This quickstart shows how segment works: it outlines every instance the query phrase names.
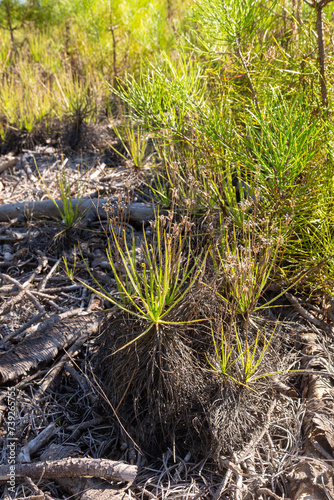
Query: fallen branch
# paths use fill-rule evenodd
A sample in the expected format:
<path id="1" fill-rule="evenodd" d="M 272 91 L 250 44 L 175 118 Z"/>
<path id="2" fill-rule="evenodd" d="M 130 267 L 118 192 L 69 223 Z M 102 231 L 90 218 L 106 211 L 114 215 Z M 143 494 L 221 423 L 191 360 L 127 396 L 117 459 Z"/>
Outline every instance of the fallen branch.
<path id="1" fill-rule="evenodd" d="M 286 291 L 285 295 L 289 301 L 293 306 L 300 314 L 303 317 L 311 323 L 317 327 L 322 329 L 323 330 L 328 332 L 333 333 L 333 327 L 321 321 L 316 318 L 304 308 L 301 305 L 296 297 L 295 297 L 291 294 L 287 292 Z"/>
<path id="2" fill-rule="evenodd" d="M 0 206 L 0 222 L 6 222 L 10 220 L 15 219 L 19 216 L 26 217 L 33 217 L 34 219 L 53 218 L 61 219 L 61 212 L 64 212 L 62 200 L 58 199 L 57 200 L 29 201 L 18 203 L 5 204 Z M 96 218 L 107 219 L 107 213 L 103 207 L 108 203 L 110 207 L 110 202 L 107 198 L 99 199 L 81 198 L 83 199 L 71 199 L 71 203 L 74 210 L 79 202 L 80 206 L 80 211 L 85 214 L 84 219 L 89 220 L 96 215 Z M 154 206 L 147 204 L 135 202 L 124 208 L 131 222 L 141 222 L 155 219 Z M 116 205 L 112 204 L 113 208 L 117 210 Z"/>
<path id="3" fill-rule="evenodd" d="M 129 465 L 125 463 L 103 459 L 77 458 L 68 458 L 66 459 L 34 463 L 16 464 L 15 469 L 15 473 L 16 477 L 24 477 L 28 476 L 32 479 L 39 479 L 43 476 L 43 479 L 72 478 L 87 476 L 90 477 L 103 478 L 109 481 L 133 482 L 137 474 L 137 466 Z M 6 481 L 10 478 L 11 470 L 9 465 L 0 466 L 0 481 Z"/>
<path id="4" fill-rule="evenodd" d="M 40 494 L 38 495 L 31 495 L 27 497 L 18 497 L 17 500 L 45 500 L 45 498 L 46 498 L 44 494 Z M 50 496 L 49 498 L 51 498 Z"/>
<path id="5" fill-rule="evenodd" d="M 124 489 L 120 489 L 118 486 L 114 486 L 101 479 L 84 477 L 68 478 L 60 477 L 55 479 L 58 485 L 64 490 L 71 495 L 70 498 L 74 498 L 78 500 L 128 500 L 128 495 L 122 493 Z M 79 448 L 70 446 L 56 445 L 53 442 L 50 447 L 43 452 L 41 456 L 41 461 L 60 460 L 68 459 L 75 456 L 79 453 Z"/>
<path id="6" fill-rule="evenodd" d="M 33 296 L 29 289 L 31 285 L 31 280 L 34 278 L 30 278 L 30 281 L 25 282 L 23 285 L 14 278 L 6 274 L 0 273 L 0 280 L 7 280 L 13 283 L 20 290 L 18 294 L 2 305 L 0 309 L 0 314 L 3 314 L 9 310 L 14 304 L 18 302 L 26 295 L 34 304 L 39 313 L 44 313 L 44 308 L 40 304 L 37 299 Z"/>
<path id="7" fill-rule="evenodd" d="M 18 456 L 18 462 L 31 462 L 31 455 L 35 453 L 47 443 L 55 434 L 57 430 L 56 424 L 54 422 L 50 424 L 41 432 L 33 439 L 26 444 L 21 450 Z"/>

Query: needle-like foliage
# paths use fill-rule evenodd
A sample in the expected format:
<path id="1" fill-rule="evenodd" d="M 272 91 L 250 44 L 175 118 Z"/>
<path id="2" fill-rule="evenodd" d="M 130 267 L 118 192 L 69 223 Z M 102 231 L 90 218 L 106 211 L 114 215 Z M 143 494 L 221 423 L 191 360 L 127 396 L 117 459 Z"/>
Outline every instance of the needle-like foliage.
<path id="1" fill-rule="evenodd" d="M 152 242 L 148 242 L 145 232 L 143 232 L 142 261 L 138 263 L 135 248 L 135 240 L 133 235 L 131 247 L 126 238 L 124 232 L 120 239 L 111 226 L 111 237 L 108 244 L 107 256 L 116 281 L 118 292 L 118 298 L 108 292 L 98 283 L 100 290 L 96 290 L 86 284 L 90 289 L 120 309 L 143 322 L 143 331 L 131 341 L 128 345 L 138 340 L 154 327 L 157 329 L 165 325 L 189 323 L 193 321 L 175 321 L 171 318 L 172 312 L 194 285 L 204 267 L 208 251 L 202 250 L 198 256 L 194 257 L 188 240 L 191 224 L 187 217 L 184 217 L 180 224 L 173 223 L 164 216 L 159 216 L 151 226 L 154 232 Z"/>
<path id="2" fill-rule="evenodd" d="M 63 233 L 64 231 L 68 231 L 76 227 L 84 217 L 87 211 L 81 209 L 83 194 L 83 188 L 79 180 L 79 175 L 77 182 L 77 192 L 75 200 L 73 204 L 71 193 L 72 183 L 66 170 L 65 167 L 67 160 L 66 160 L 58 171 L 58 185 L 61 203 L 58 202 L 47 186 L 39 172 L 39 176 L 44 187 L 53 203 L 56 207 L 60 215 L 62 224 L 65 228 L 59 234 Z"/>

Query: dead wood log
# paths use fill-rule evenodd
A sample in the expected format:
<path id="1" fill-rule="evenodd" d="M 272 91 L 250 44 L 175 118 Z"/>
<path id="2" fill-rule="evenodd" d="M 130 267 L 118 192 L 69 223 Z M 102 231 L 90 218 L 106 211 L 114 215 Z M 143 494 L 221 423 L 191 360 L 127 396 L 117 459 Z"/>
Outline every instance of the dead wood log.
<path id="1" fill-rule="evenodd" d="M 135 479 L 137 474 L 137 466 L 131 465 L 121 462 L 113 461 L 105 459 L 77 458 L 68 458 L 66 459 L 34 463 L 16 464 L 15 469 L 15 473 L 16 477 L 23 477 L 27 476 L 33 479 L 49 479 L 87 477 L 103 478 L 109 481 L 119 481 L 132 483 Z M 0 466 L 0 481 L 6 481 L 10 478 L 11 470 L 9 465 Z"/>
<path id="2" fill-rule="evenodd" d="M 58 199 L 54 202 L 53 200 L 35 201 L 28 201 L 17 203 L 6 204 L 0 206 L 0 222 L 6 222 L 10 220 L 15 219 L 20 215 L 25 218 L 30 217 L 35 219 L 52 218 L 61 218 L 61 212 L 64 212 L 62 200 Z M 80 210 L 84 215 L 85 221 L 92 220 L 95 216 L 105 220 L 108 214 L 104 208 L 108 203 L 110 206 L 110 202 L 107 198 L 97 199 L 83 198 L 80 200 L 72 198 L 71 203 L 74 210 L 80 202 Z M 124 210 L 129 217 L 130 221 L 139 223 L 145 221 L 153 220 L 155 216 L 154 207 L 149 204 L 134 202 L 128 206 L 124 206 Z M 116 205 L 112 205 L 116 211 Z"/>
<path id="3" fill-rule="evenodd" d="M 68 313 L 65 313 L 66 318 L 62 319 L 60 315 L 56 315 L 50 318 L 40 325 L 38 330 L 2 355 L 0 359 L 0 384 L 13 380 L 20 376 L 27 374 L 32 368 L 36 368 L 41 362 L 48 362 L 56 357 L 59 351 L 68 347 L 82 337 L 84 340 L 97 329 L 102 317 L 101 312 L 95 312 L 81 315 L 76 314 L 72 317 L 68 317 Z"/>

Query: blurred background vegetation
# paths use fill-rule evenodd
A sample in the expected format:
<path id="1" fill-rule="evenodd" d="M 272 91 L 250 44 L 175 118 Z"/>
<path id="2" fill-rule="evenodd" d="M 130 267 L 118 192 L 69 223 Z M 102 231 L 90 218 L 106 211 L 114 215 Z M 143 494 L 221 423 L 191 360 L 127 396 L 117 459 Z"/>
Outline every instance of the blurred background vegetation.
<path id="1" fill-rule="evenodd" d="M 178 61 L 185 60 L 200 72 L 201 87 L 207 86 L 206 94 L 211 96 L 215 105 L 210 109 L 215 129 L 211 131 L 212 139 L 226 118 L 217 123 L 223 100 L 227 99 L 234 105 L 228 108 L 234 115 L 239 103 L 243 108 L 251 93 L 258 106 L 271 86 L 279 88 L 286 98 L 294 98 L 295 92 L 303 91 L 314 114 L 319 113 L 321 76 L 318 61 L 317 9 L 300 0 L 274 0 L 270 2 L 251 1 L 241 2 L 159 0 L 0 0 L 0 64 L 1 86 L 0 109 L 0 139 L 5 140 L 8 129 L 15 128 L 30 133 L 42 123 L 48 131 L 54 119 L 65 119 L 81 110 L 84 120 L 96 121 L 115 112 L 115 105 L 110 85 L 117 89 L 118 79 L 130 74 L 137 82 L 152 63 L 161 67 L 167 60 L 180 66 Z M 333 22 L 330 2 L 322 0 L 324 35 L 328 97 L 331 106 L 333 87 L 332 69 L 333 65 Z"/>
<path id="2" fill-rule="evenodd" d="M 190 2 L 147 0 L 92 0 L 76 1 L 64 0 L 1 0 L 0 5 L 0 71 L 1 83 L 0 106 L 0 137 L 4 141 L 9 128 L 14 128 L 30 133 L 41 124 L 48 130 L 55 118 L 62 120 L 85 108 L 84 119 L 96 121 L 113 111 L 113 103 L 110 97 L 109 84 L 116 85 L 116 77 L 122 77 L 128 71 L 135 75 L 139 73 L 143 59 L 150 58 L 162 51 L 171 52 L 179 33 L 183 32 L 184 16 Z"/>

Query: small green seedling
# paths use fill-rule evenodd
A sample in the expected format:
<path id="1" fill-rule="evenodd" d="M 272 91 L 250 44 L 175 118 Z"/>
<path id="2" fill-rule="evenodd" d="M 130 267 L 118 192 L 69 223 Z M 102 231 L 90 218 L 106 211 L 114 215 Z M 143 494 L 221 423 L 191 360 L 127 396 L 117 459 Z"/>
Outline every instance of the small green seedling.
<path id="1" fill-rule="evenodd" d="M 68 262 L 66 256 L 64 256 L 62 257 L 65 267 L 65 271 L 67 275 L 70 279 L 72 281 L 74 281 L 74 277 L 77 259 L 76 253 L 76 249 L 74 246 L 74 258 L 73 267 L 71 268 L 69 267 Z"/>
<path id="2" fill-rule="evenodd" d="M 122 128 L 112 127 L 116 135 L 136 168 L 139 168 L 143 167 L 146 155 L 147 149 L 147 137 L 144 133 L 143 129 L 139 127 L 135 130 L 134 126 L 130 123 L 126 123 Z M 110 144 L 108 145 L 120 156 L 127 161 L 128 159 L 126 157 Z"/>
<path id="3" fill-rule="evenodd" d="M 208 362 L 213 369 L 213 371 L 218 372 L 225 376 L 227 376 L 238 383 L 238 382 L 229 372 L 229 371 L 239 358 L 238 357 L 233 360 L 231 358 L 233 351 L 233 346 L 230 345 L 230 339 L 226 337 L 223 330 L 223 325 L 221 321 L 221 354 L 220 354 L 215 338 L 214 332 L 212 326 L 211 328 L 213 341 L 215 349 L 216 356 L 216 360 L 217 360 L 219 364 L 219 368 L 213 365 L 209 360 L 207 356 L 206 357 Z"/>
<path id="4" fill-rule="evenodd" d="M 65 229 L 57 234 L 59 234 L 72 229 L 83 219 L 88 210 L 81 210 L 82 198 L 82 190 L 80 184 L 78 187 L 77 196 L 73 203 L 71 196 L 71 185 L 64 167 L 68 161 L 66 159 L 63 163 L 61 168 L 58 173 L 58 182 L 60 193 L 60 197 L 61 203 L 58 202 L 51 193 L 43 179 L 36 165 L 39 176 L 50 198 L 60 214 L 62 224 L 65 226 Z"/>

